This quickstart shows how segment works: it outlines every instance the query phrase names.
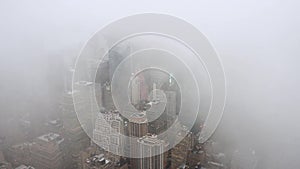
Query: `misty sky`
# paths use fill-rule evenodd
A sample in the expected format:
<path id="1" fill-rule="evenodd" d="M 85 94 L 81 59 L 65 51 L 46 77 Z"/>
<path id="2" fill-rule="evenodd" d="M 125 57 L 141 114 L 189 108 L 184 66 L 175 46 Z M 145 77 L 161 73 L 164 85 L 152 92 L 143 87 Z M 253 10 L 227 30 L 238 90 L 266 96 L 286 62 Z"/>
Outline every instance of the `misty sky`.
<path id="1" fill-rule="evenodd" d="M 250 147 L 256 150 L 261 160 L 259 168 L 267 169 L 284 168 L 299 168 L 300 144 L 300 120 L 300 88 L 299 64 L 300 60 L 300 19 L 299 2 L 295 0 L 286 1 L 272 0 L 260 1 L 256 0 L 238 1 L 180 1 L 150 1 L 146 2 L 134 1 L 109 1 L 105 2 L 95 1 L 61 1 L 57 0 L 45 1 L 32 1 L 0 0 L 0 92 L 0 115 L 1 131 L 5 130 L 5 118 L 29 113 L 40 114 L 50 114 L 54 112 L 55 97 L 60 95 L 49 91 L 61 88 L 62 81 L 60 66 L 65 60 L 64 56 L 75 57 L 88 39 L 99 29 L 109 23 L 122 17 L 138 13 L 151 12 L 163 13 L 173 15 L 188 21 L 205 34 L 215 47 L 222 61 L 226 73 L 228 94 L 227 103 L 222 121 L 214 137 L 227 147 L 228 151 L 244 147 Z"/>

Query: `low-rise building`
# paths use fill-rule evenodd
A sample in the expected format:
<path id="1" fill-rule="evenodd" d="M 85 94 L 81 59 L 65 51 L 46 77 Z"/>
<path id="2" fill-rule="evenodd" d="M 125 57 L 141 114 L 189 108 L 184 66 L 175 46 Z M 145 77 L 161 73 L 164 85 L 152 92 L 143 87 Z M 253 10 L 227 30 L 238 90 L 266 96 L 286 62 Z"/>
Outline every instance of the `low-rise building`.
<path id="1" fill-rule="evenodd" d="M 64 168 L 64 163 L 63 165 L 64 160 L 64 156 L 62 150 L 64 142 L 64 140 L 59 134 L 53 133 L 48 133 L 37 138 L 33 144 L 32 143 L 31 149 L 32 165 L 37 168 L 46 169 L 53 169 Z"/>

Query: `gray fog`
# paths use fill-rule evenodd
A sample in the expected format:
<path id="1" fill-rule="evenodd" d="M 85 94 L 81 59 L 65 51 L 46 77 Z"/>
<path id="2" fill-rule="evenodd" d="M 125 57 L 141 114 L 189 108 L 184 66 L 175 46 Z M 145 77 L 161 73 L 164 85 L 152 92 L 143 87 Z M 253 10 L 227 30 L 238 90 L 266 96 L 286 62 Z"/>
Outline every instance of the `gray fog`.
<path id="1" fill-rule="evenodd" d="M 85 43 L 97 30 L 111 22 L 128 15 L 149 12 L 169 14 L 183 19 L 197 27 L 202 33 L 206 35 L 217 51 L 223 64 L 227 81 L 227 101 L 222 120 L 213 138 L 222 148 L 225 153 L 231 154 L 238 149 L 254 149 L 258 159 L 257 169 L 299 168 L 300 144 L 300 125 L 299 121 L 300 117 L 300 88 L 299 65 L 300 61 L 300 19 L 299 2 L 295 0 L 282 1 L 278 0 L 252 1 L 162 1 L 154 0 L 145 2 L 139 1 L 61 1 L 57 0 L 47 1 L 32 1 L 1 0 L 0 5 L 0 93 L 0 133 L 8 136 L 14 135 L 13 118 L 27 116 L 39 123 L 39 119 L 50 116 L 57 111 L 59 97 L 63 87 L 63 64 L 72 65 L 72 58 L 76 57 Z"/>

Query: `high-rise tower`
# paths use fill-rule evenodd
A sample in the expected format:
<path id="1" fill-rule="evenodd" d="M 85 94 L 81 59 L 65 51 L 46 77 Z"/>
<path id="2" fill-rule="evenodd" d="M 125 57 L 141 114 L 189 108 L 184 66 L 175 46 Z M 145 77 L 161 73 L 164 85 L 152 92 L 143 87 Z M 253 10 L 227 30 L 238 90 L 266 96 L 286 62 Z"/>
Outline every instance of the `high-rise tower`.
<path id="1" fill-rule="evenodd" d="M 138 157 L 140 152 L 140 148 L 138 144 L 138 138 L 140 138 L 146 135 L 147 135 L 148 131 L 148 121 L 146 117 L 146 115 L 143 111 L 143 113 L 137 113 L 132 115 L 129 119 L 129 127 L 128 125 L 129 133 L 129 137 L 135 138 L 137 139 L 131 139 L 130 142 L 130 156 L 133 157 Z M 130 160 L 130 164 L 131 168 L 140 168 L 140 160 L 137 158 L 131 158 Z"/>
<path id="2" fill-rule="evenodd" d="M 141 157 L 141 158 L 139 162 L 140 169 L 163 169 L 164 167 L 165 160 L 164 159 L 164 149 L 166 145 L 164 141 L 159 139 L 158 139 L 156 135 L 148 135 L 143 137 L 138 140 L 140 149 Z"/>

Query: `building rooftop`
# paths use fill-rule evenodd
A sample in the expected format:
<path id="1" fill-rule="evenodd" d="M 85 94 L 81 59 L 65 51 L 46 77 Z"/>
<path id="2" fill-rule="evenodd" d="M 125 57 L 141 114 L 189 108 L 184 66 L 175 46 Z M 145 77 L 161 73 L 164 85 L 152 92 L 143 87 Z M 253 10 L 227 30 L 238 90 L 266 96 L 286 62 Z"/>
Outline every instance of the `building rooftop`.
<path id="1" fill-rule="evenodd" d="M 34 167 L 30 166 L 21 165 L 15 168 L 16 169 L 36 169 Z"/>
<path id="2" fill-rule="evenodd" d="M 138 113 L 132 114 L 130 118 L 129 117 L 129 121 L 135 123 L 140 123 L 138 124 L 143 123 L 147 123 L 148 121 L 146 115 L 146 113 L 144 112 L 140 112 L 142 113 Z"/>
<path id="3" fill-rule="evenodd" d="M 38 137 L 38 139 L 46 142 L 53 142 L 53 141 L 59 144 L 65 140 L 58 134 L 54 133 L 49 133 Z"/>
<path id="4" fill-rule="evenodd" d="M 164 144 L 164 141 L 157 138 L 157 135 L 146 135 L 139 139 L 139 142 L 145 145 L 153 146 L 156 145 L 160 145 Z"/>

